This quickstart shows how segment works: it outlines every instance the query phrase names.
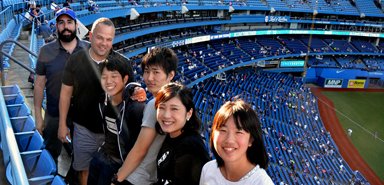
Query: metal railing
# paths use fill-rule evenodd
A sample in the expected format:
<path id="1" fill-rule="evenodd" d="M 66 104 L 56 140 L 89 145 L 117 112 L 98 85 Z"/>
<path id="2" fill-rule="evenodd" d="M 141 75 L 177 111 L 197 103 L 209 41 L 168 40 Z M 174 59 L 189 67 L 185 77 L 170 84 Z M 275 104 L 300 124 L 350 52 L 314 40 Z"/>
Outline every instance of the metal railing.
<path id="1" fill-rule="evenodd" d="M 11 6 L 10 6 L 6 8 L 0 12 L 0 33 L 6 28 L 8 23 L 14 18 L 14 13 Z"/>
<path id="2" fill-rule="evenodd" d="M 12 42 L 19 46 L 26 51 L 37 58 L 38 57 L 37 54 L 36 54 L 30 50 L 25 46 L 19 42 L 14 40 L 8 39 L 0 44 L 0 59 L 2 59 L 4 55 L 15 62 L 15 63 L 19 65 L 30 72 L 34 74 L 35 74 L 35 70 L 24 64 L 20 61 L 14 57 L 7 53 L 3 51 L 3 46 L 7 43 Z M 3 66 L 3 61 L 1 61 L 0 68 L 0 72 L 1 82 L 4 87 L 5 84 L 5 76 Z"/>

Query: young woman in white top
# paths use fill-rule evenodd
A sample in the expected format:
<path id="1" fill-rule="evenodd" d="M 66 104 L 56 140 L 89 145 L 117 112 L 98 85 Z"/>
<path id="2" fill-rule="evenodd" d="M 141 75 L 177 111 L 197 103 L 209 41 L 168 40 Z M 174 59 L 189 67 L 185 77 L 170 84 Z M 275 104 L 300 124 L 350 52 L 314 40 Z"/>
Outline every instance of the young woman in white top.
<path id="1" fill-rule="evenodd" d="M 213 160 L 204 165 L 200 180 L 200 185 L 212 185 L 216 184 L 225 185 L 239 184 L 243 185 L 248 184 L 252 185 L 263 184 L 273 184 L 272 180 L 265 171 L 268 165 L 268 158 L 265 147 L 263 143 L 262 133 L 260 123 L 257 115 L 250 105 L 241 100 L 236 100 L 224 104 L 215 115 L 212 127 L 210 142 L 211 148 L 212 151 L 216 160 Z"/>

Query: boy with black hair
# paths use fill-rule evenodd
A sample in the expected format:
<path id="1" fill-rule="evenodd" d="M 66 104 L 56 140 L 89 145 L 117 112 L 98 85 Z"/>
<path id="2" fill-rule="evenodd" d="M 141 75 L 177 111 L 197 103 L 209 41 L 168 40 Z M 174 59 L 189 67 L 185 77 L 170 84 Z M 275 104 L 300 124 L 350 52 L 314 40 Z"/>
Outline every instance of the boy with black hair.
<path id="1" fill-rule="evenodd" d="M 157 170 L 156 157 L 165 138 L 165 135 L 161 135 L 156 132 L 155 126 L 157 121 L 156 116 L 156 110 L 154 104 L 156 99 L 151 99 L 145 107 L 140 133 L 134 146 L 127 156 L 123 165 L 111 180 L 113 184 L 126 184 L 145 185 L 157 183 Z M 144 73 L 143 78 L 148 91 L 149 91 L 154 98 L 162 86 L 171 82 L 177 73 L 178 60 L 177 56 L 172 49 L 159 47 L 153 49 L 143 57 L 141 67 Z"/>
<path id="2" fill-rule="evenodd" d="M 101 64 L 101 85 L 105 93 L 100 100 L 99 105 L 100 114 L 102 118 L 105 141 L 93 157 L 90 163 L 88 180 L 88 184 L 110 185 L 112 176 L 119 169 L 128 153 L 135 143 L 141 128 L 141 122 L 145 103 L 132 100 L 130 96 L 136 86 L 131 84 L 127 87 L 126 85 L 130 77 L 128 74 L 128 66 L 126 62 L 119 60 L 113 60 L 113 58 Z"/>

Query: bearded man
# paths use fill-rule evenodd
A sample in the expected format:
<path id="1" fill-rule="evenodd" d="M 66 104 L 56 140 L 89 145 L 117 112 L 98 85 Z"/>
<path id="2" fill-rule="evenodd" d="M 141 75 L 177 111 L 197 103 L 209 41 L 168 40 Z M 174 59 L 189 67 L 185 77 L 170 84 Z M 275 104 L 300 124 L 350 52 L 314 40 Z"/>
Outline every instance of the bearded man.
<path id="1" fill-rule="evenodd" d="M 77 25 L 76 15 L 74 11 L 68 8 L 63 8 L 56 13 L 56 28 L 58 36 L 58 39 L 43 46 L 40 50 L 36 66 L 36 74 L 34 90 L 34 104 L 36 128 L 42 135 L 45 141 L 46 148 L 51 154 L 57 164 L 59 155 L 60 155 L 62 147 L 62 142 L 58 139 L 59 115 L 59 103 L 61 87 L 62 76 L 67 60 L 71 54 L 83 49 L 84 48 L 89 48 L 90 46 L 88 42 L 80 40 L 76 35 Z M 44 94 L 44 89 L 46 89 L 46 109 L 44 118 L 43 120 L 42 105 Z M 68 120 L 67 124 L 71 124 Z"/>

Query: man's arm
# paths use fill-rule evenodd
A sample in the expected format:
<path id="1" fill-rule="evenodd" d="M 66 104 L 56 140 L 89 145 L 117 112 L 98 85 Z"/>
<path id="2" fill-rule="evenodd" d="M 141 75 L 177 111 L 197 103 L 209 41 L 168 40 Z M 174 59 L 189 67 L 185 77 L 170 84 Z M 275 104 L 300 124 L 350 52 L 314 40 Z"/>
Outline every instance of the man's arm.
<path id="1" fill-rule="evenodd" d="M 71 98 L 73 91 L 73 86 L 69 86 L 64 84 L 62 84 L 60 96 L 59 107 L 59 122 L 58 137 L 63 143 L 67 143 L 68 142 L 66 138 L 66 137 L 70 138 L 70 134 L 68 128 L 66 124 L 67 117 L 70 105 Z"/>
<path id="2" fill-rule="evenodd" d="M 144 158 L 147 153 L 149 148 L 156 137 L 156 131 L 154 128 L 146 127 L 142 127 L 136 142 L 135 143 L 135 144 L 127 156 L 122 166 L 119 170 L 117 174 L 118 178 L 119 183 L 120 182 L 126 179 L 140 164 Z"/>
<path id="3" fill-rule="evenodd" d="M 44 91 L 46 80 L 46 76 L 44 75 L 36 75 L 35 83 L 34 88 L 34 105 L 36 124 L 36 128 L 41 135 L 42 135 L 45 126 L 42 114 L 42 104 L 44 96 Z"/>

